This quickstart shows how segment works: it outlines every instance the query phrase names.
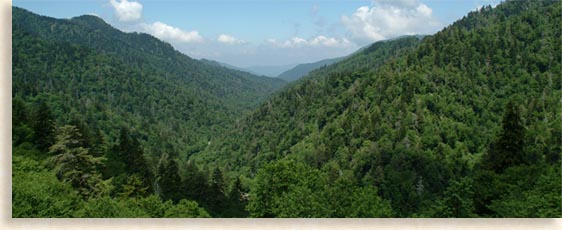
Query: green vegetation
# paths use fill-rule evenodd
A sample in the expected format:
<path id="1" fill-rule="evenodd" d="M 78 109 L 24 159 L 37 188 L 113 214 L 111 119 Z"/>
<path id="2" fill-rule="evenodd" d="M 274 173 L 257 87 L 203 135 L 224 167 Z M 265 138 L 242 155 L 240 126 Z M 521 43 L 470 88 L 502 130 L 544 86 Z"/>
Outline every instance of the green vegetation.
<path id="1" fill-rule="evenodd" d="M 14 217 L 562 217 L 561 168 L 562 106 L 561 51 L 562 5 L 559 1 L 506 1 L 495 8 L 483 7 L 432 36 L 403 38 L 375 43 L 339 62 L 316 70 L 270 95 L 284 83 L 196 61 L 180 54 L 168 45 L 144 34 L 124 34 L 110 27 L 98 18 L 87 16 L 61 20 L 38 16 L 21 9 L 13 8 L 13 38 L 12 209 Z"/>
<path id="2" fill-rule="evenodd" d="M 318 185 L 302 184 L 302 180 L 288 183 L 294 186 L 290 191 L 271 195 L 264 201 L 257 201 L 265 191 L 259 182 L 269 165 L 288 160 L 300 162 L 322 174 L 331 175 L 336 180 L 344 180 L 352 189 L 376 188 L 378 197 L 391 205 L 393 216 L 402 217 L 560 217 L 562 208 L 560 189 L 561 119 L 562 111 L 559 100 L 562 96 L 560 73 L 561 3 L 554 1 L 509 1 L 495 8 L 485 7 L 435 34 L 424 38 L 408 37 L 377 43 L 336 64 L 313 71 L 310 75 L 291 84 L 238 123 L 226 134 L 216 139 L 202 152 L 191 157 L 202 164 L 225 167 L 233 175 L 241 174 L 256 181 L 250 193 L 250 214 L 258 216 L 284 216 L 274 205 L 289 205 L 291 200 L 304 199 L 325 208 L 330 206 L 307 195 L 306 190 L 318 193 L 328 190 L 330 182 L 323 182 Z M 304 216 L 325 216 L 321 211 L 302 212 Z M 276 196 L 283 197 L 285 203 L 275 204 Z M 341 192 L 341 198 L 351 196 L 352 192 Z M 301 171 L 295 166 L 287 171 Z M 540 198 L 538 190 L 546 196 Z"/>
<path id="3" fill-rule="evenodd" d="M 304 76 L 305 76 L 312 71 L 321 67 L 327 66 L 338 62 L 344 59 L 344 57 L 338 57 L 340 58 L 327 59 L 312 63 L 300 64 L 278 75 L 277 78 L 279 78 L 285 80 L 289 82 L 297 80 Z"/>
<path id="4" fill-rule="evenodd" d="M 82 16 L 67 20 L 39 16 L 20 8 L 13 7 L 13 56 L 13 97 L 29 102 L 50 104 L 55 121 L 65 124 L 73 120 L 81 121 L 95 131 L 100 130 L 107 142 L 113 142 L 118 138 L 120 127 L 127 127 L 137 136 L 145 151 L 156 159 L 166 151 L 180 153 L 183 159 L 205 146 L 210 138 L 222 132 L 224 127 L 266 99 L 270 93 L 284 85 L 282 80 L 256 76 L 243 72 L 209 65 L 190 58 L 174 50 L 172 46 L 146 34 L 125 33 L 113 28 L 95 16 Z M 37 141 L 46 141 L 40 146 L 44 152 L 49 145 L 49 140 L 39 135 Z M 45 124 L 38 124 L 38 128 L 47 128 Z"/>

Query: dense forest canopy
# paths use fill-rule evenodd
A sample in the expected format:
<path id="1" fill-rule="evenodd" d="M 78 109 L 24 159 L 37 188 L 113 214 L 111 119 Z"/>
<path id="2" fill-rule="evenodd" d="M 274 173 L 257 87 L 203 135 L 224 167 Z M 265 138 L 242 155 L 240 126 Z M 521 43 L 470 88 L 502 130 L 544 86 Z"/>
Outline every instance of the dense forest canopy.
<path id="1" fill-rule="evenodd" d="M 408 36 L 375 43 L 334 64 L 317 69 L 282 88 L 284 82 L 197 61 L 174 50 L 170 45 L 145 34 L 123 33 L 111 27 L 97 17 L 85 16 L 64 20 L 40 16 L 19 8 L 13 8 L 12 206 L 13 217 L 562 217 L 561 171 L 562 106 L 561 52 L 562 3 L 558 1 L 507 1 L 494 8 L 482 7 L 430 37 Z"/>

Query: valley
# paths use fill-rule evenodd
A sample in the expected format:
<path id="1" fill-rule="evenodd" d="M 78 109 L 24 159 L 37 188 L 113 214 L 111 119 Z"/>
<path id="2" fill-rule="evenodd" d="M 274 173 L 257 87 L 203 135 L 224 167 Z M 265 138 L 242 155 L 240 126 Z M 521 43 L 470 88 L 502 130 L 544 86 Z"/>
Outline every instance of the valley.
<path id="1" fill-rule="evenodd" d="M 560 170 L 562 111 L 561 47 L 562 5 L 559 1 L 506 1 L 494 7 L 483 6 L 432 35 L 401 36 L 372 43 L 344 57 L 325 59 L 314 63 L 286 66 L 272 77 L 212 60 L 192 58 L 152 35 L 117 30 L 99 17 L 87 15 L 64 19 L 42 16 L 16 6 L 12 10 L 12 217 L 153 217 L 206 217 L 301 218 L 444 217 L 464 218 L 481 217 L 561 217 Z"/>

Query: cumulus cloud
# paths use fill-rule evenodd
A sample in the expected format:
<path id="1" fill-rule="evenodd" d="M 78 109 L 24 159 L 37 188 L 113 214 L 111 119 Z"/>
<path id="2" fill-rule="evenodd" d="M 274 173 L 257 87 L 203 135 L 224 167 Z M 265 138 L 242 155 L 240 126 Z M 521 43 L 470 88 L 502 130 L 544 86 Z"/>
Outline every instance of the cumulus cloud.
<path id="1" fill-rule="evenodd" d="M 223 34 L 222 34 L 218 36 L 217 41 L 222 43 L 231 44 L 241 44 L 245 43 L 245 41 L 237 39 L 234 37 L 229 35 Z"/>
<path id="2" fill-rule="evenodd" d="M 355 39 L 365 41 L 372 42 L 391 38 L 402 35 L 425 34 L 433 33 L 442 26 L 440 22 L 433 16 L 431 8 L 417 0 L 374 0 L 371 7 L 367 6 L 360 7 L 350 16 L 342 15 L 342 22 Z"/>
<path id="3" fill-rule="evenodd" d="M 120 1 L 114 0 L 110 0 L 111 5 L 114 9 L 117 17 L 119 21 L 126 22 L 130 22 L 139 20 L 142 16 L 142 11 L 143 7 L 140 3 L 135 1 L 119 0 Z"/>
<path id="4" fill-rule="evenodd" d="M 311 47 L 348 47 L 353 45 L 349 40 L 345 38 L 339 39 L 331 37 L 328 37 L 321 35 L 307 40 L 303 38 L 298 37 L 294 37 L 288 40 L 284 41 L 278 41 L 275 39 L 267 39 L 266 41 L 270 44 L 278 47 L 287 48 Z"/>
<path id="5" fill-rule="evenodd" d="M 198 31 L 184 31 L 180 29 L 166 24 L 158 21 L 151 24 L 147 24 L 143 23 L 141 26 L 146 32 L 160 39 L 171 42 L 182 42 L 186 43 L 197 42 L 201 42 L 205 39 L 200 35 Z"/>

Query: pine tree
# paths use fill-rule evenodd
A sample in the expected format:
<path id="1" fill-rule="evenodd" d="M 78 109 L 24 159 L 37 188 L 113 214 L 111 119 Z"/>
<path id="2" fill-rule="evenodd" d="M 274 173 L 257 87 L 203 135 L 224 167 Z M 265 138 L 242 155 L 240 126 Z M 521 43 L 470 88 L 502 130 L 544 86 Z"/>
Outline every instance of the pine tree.
<path id="1" fill-rule="evenodd" d="M 99 188 L 104 186 L 97 186 L 102 182 L 101 177 L 96 170 L 97 165 L 101 164 L 103 159 L 94 157 L 89 154 L 89 149 L 80 145 L 80 141 L 81 135 L 75 126 L 66 125 L 60 128 L 54 145 L 49 148 L 49 153 L 55 156 L 49 158 L 59 179 L 65 182 L 70 183 L 73 187 L 77 188 L 82 196 L 87 197 L 98 194 L 105 191 L 99 191 Z"/>
<path id="2" fill-rule="evenodd" d="M 97 128 L 92 137 L 92 146 L 90 151 L 93 156 L 99 157 L 104 155 L 105 151 L 105 142 L 102 134 L 100 130 L 98 129 Z"/>
<path id="3" fill-rule="evenodd" d="M 169 158 L 168 153 L 164 153 L 161 158 L 158 167 L 158 176 L 157 181 L 158 187 L 160 191 L 160 196 L 165 200 L 171 200 L 176 204 L 181 198 L 181 179 L 179 175 L 178 166 L 175 160 Z"/>
<path id="4" fill-rule="evenodd" d="M 507 105 L 505 114 L 502 121 L 502 130 L 498 139 L 492 146 L 489 153 L 484 156 L 483 162 L 485 169 L 492 170 L 498 173 L 511 166 L 522 164 L 526 162 L 524 150 L 525 132 L 525 128 L 522 123 L 517 107 L 510 101 Z"/>
<path id="5" fill-rule="evenodd" d="M 186 166 L 184 179 L 183 183 L 183 192 L 187 197 L 189 199 L 194 200 L 202 204 L 207 195 L 208 190 L 209 190 L 207 182 L 207 175 L 201 171 L 199 169 L 193 162 L 189 161 Z"/>
<path id="6" fill-rule="evenodd" d="M 150 187 L 153 175 L 144 157 L 144 153 L 141 145 L 137 138 L 130 135 L 127 128 L 122 128 L 120 133 L 119 144 L 114 148 L 115 154 L 120 161 L 124 164 L 127 174 L 138 174 L 142 179 L 144 185 Z"/>
<path id="7" fill-rule="evenodd" d="M 28 109 L 25 103 L 21 98 L 17 97 L 12 100 L 12 123 L 13 127 L 18 126 L 23 124 L 27 124 L 28 120 Z"/>
<path id="8" fill-rule="evenodd" d="M 28 116 L 29 110 L 25 103 L 20 97 L 12 99 L 12 136 L 13 146 L 16 146 L 24 142 L 32 141 L 33 135 L 33 131 L 30 126 L 29 121 L 29 114 Z"/>
<path id="9" fill-rule="evenodd" d="M 208 209 L 212 216 L 221 217 L 227 202 L 226 197 L 224 191 L 224 180 L 222 172 L 219 168 L 215 168 L 210 182 L 209 191 L 206 202 L 208 206 Z"/>
<path id="10" fill-rule="evenodd" d="M 55 132 L 55 128 L 53 116 L 47 103 L 41 102 L 38 106 L 33 115 L 33 129 L 35 134 L 34 137 L 34 141 L 40 151 L 47 152 L 49 148 L 54 142 Z"/>
<path id="11" fill-rule="evenodd" d="M 123 185 L 123 188 L 121 193 L 119 193 L 120 196 L 125 198 L 132 197 L 142 196 L 146 195 L 148 191 L 148 187 L 146 187 L 143 183 L 142 178 L 137 174 L 133 174 L 127 178 L 127 182 Z"/>
<path id="12" fill-rule="evenodd" d="M 247 205 L 247 201 L 244 197 L 243 195 L 241 182 L 239 178 L 236 178 L 236 179 L 233 184 L 231 189 L 228 194 L 228 204 L 229 206 L 227 210 L 225 210 L 225 216 L 223 217 L 246 217 L 249 215 L 248 214 L 245 210 L 245 206 Z"/>
<path id="13" fill-rule="evenodd" d="M 80 145 L 86 148 L 91 148 L 93 143 L 91 141 L 90 132 L 89 128 L 85 122 L 77 118 L 73 118 L 69 124 L 70 125 L 75 126 L 80 134 L 81 134 L 80 143 Z"/>

